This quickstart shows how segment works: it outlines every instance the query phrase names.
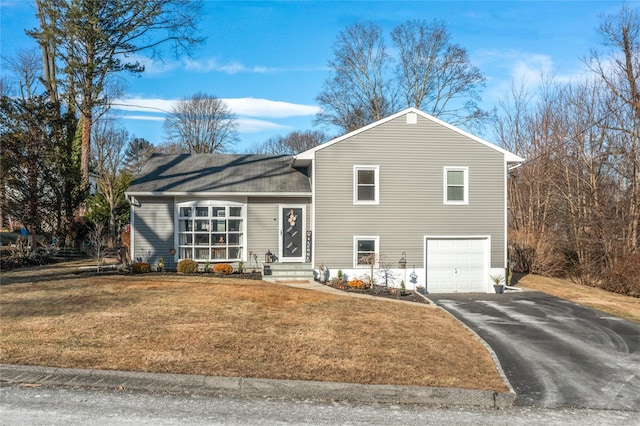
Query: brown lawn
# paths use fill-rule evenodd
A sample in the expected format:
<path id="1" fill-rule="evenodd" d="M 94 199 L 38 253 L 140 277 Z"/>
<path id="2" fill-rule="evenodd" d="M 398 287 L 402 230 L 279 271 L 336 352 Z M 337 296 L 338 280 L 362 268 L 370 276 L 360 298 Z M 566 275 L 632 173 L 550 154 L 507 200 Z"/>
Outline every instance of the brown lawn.
<path id="1" fill-rule="evenodd" d="M 203 276 L 155 275 L 117 275 L 73 274 L 78 265 L 59 266 L 2 273 L 0 292 L 0 362 L 17 364 L 230 376 L 383 384 L 399 384 L 506 391 L 488 352 L 471 334 L 444 312 L 428 305 L 361 299 L 265 283 Z"/>
<path id="2" fill-rule="evenodd" d="M 597 288 L 582 285 L 566 280 L 545 277 L 533 275 L 527 275 L 519 281 L 518 285 L 543 292 L 568 300 L 629 320 L 640 322 L 640 298 L 636 298 L 613 293 Z"/>

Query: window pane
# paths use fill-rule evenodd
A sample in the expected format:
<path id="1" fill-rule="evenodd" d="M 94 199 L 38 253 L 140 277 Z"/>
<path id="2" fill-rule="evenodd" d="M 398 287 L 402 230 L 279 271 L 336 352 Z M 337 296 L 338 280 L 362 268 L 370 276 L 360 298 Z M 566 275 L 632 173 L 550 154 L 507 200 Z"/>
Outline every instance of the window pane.
<path id="1" fill-rule="evenodd" d="M 447 171 L 447 185 L 464 185 L 464 172 L 462 171 Z"/>
<path id="2" fill-rule="evenodd" d="M 186 231 L 192 231 L 192 221 L 190 220 L 180 220 L 179 223 L 179 231 L 183 232 Z"/>
<path id="3" fill-rule="evenodd" d="M 358 189 L 358 200 L 361 201 L 375 201 L 375 187 L 373 186 L 359 186 Z"/>
<path id="4" fill-rule="evenodd" d="M 181 217 L 191 217 L 192 208 L 190 207 L 180 207 L 180 213 L 179 213 Z"/>
<path id="5" fill-rule="evenodd" d="M 242 220 L 229 220 L 229 231 L 234 232 L 238 232 L 242 230 L 241 227 Z"/>
<path id="6" fill-rule="evenodd" d="M 375 171 L 373 170 L 358 170 L 358 184 L 371 184 L 371 185 L 375 184 Z"/>
<path id="7" fill-rule="evenodd" d="M 208 233 L 206 234 L 195 234 L 195 245 L 209 245 L 209 235 Z"/>
<path id="8" fill-rule="evenodd" d="M 190 248 L 180 248 L 180 259 L 192 259 L 192 249 Z"/>
<path id="9" fill-rule="evenodd" d="M 195 223 L 195 230 L 198 231 L 208 231 L 209 229 L 209 220 L 196 220 Z"/>
<path id="10" fill-rule="evenodd" d="M 208 207 L 196 207 L 196 208 L 195 212 L 197 217 L 208 217 L 209 213 L 208 212 Z"/>
<path id="11" fill-rule="evenodd" d="M 357 264 L 360 265 L 369 265 L 373 259 L 373 257 L 371 253 L 358 253 L 357 256 Z"/>
<path id="12" fill-rule="evenodd" d="M 213 248 L 215 249 L 211 249 L 211 255 L 212 259 L 226 259 L 226 249 L 224 248 Z"/>
<path id="13" fill-rule="evenodd" d="M 454 187 L 450 186 L 447 189 L 447 200 L 450 201 L 464 201 L 464 187 L 452 186 Z"/>
<path id="14" fill-rule="evenodd" d="M 207 248 L 195 248 L 195 259 L 201 259 L 208 260 L 209 258 L 209 249 Z"/>
<path id="15" fill-rule="evenodd" d="M 225 217 L 225 207 L 213 207 L 213 216 L 218 217 Z"/>
<path id="16" fill-rule="evenodd" d="M 363 251 L 370 252 L 374 252 L 375 250 L 375 240 L 358 240 L 358 252 L 365 252 Z"/>
<path id="17" fill-rule="evenodd" d="M 229 216 L 234 217 L 241 217 L 241 207 L 230 207 L 229 210 Z"/>
<path id="18" fill-rule="evenodd" d="M 216 232 L 226 232 L 226 220 L 217 220 L 213 222 L 213 231 Z"/>
<path id="19" fill-rule="evenodd" d="M 228 244 L 231 245 L 240 245 L 241 237 L 242 234 L 229 234 L 228 237 Z"/>
<path id="20" fill-rule="evenodd" d="M 241 250 L 243 250 L 239 247 L 233 247 L 229 248 L 229 259 L 240 259 L 241 257 Z"/>
<path id="21" fill-rule="evenodd" d="M 182 245 L 192 245 L 193 243 L 193 235 L 189 233 L 190 234 L 180 234 L 179 237 L 179 244 Z"/>
<path id="22" fill-rule="evenodd" d="M 213 244 L 218 245 L 222 245 L 226 244 L 226 235 L 224 234 L 214 234 L 213 237 Z"/>

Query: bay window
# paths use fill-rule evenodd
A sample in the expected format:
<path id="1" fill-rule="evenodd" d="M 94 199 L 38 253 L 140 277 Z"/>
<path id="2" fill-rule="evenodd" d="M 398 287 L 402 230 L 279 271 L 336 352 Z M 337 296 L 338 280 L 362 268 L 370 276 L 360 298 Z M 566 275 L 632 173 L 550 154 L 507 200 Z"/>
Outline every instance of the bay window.
<path id="1" fill-rule="evenodd" d="M 244 238 L 245 206 L 230 202 L 200 201 L 178 204 L 178 233 L 179 259 L 191 259 L 201 262 L 211 261 L 215 262 L 232 261 L 242 261 L 242 254 Z"/>

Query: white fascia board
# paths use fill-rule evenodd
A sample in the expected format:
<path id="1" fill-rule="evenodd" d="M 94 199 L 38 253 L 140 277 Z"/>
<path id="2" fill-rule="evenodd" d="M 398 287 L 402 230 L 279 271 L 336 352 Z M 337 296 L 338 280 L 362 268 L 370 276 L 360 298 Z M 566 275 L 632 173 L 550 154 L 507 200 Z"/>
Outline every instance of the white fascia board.
<path id="1" fill-rule="evenodd" d="M 126 192 L 125 196 L 157 196 L 180 197 L 245 197 L 311 197 L 313 193 L 309 192 L 246 192 L 240 193 L 218 192 Z"/>
<path id="2" fill-rule="evenodd" d="M 498 146 L 467 132 L 422 111 L 416 108 L 411 107 L 351 132 L 310 149 L 294 156 L 294 164 L 299 160 L 313 160 L 316 151 L 326 148 L 334 144 L 363 132 L 409 113 L 414 113 L 419 115 L 426 119 L 445 127 L 462 135 L 482 144 L 503 154 L 507 163 L 523 163 L 525 159 L 499 147 Z"/>

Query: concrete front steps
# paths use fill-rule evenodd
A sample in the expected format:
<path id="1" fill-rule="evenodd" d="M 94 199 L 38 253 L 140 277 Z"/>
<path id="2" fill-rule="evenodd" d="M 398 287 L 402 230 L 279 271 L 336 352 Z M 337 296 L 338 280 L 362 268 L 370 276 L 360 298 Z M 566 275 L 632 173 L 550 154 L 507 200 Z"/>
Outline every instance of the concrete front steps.
<path id="1" fill-rule="evenodd" d="M 314 273 L 312 265 L 309 263 L 279 263 L 270 263 L 264 264 L 263 271 L 263 280 L 270 282 L 305 282 L 314 280 Z"/>

